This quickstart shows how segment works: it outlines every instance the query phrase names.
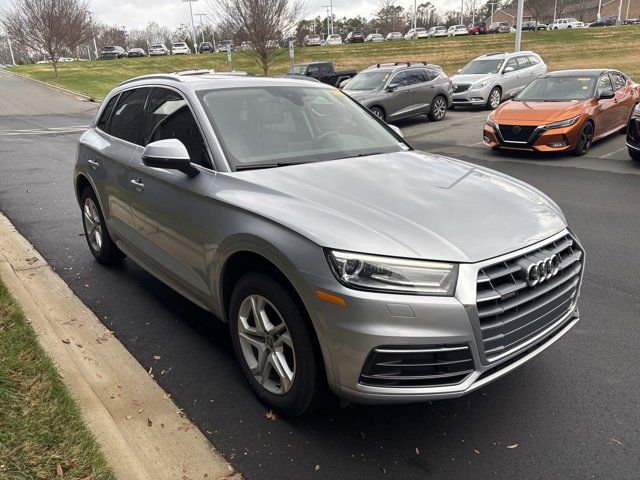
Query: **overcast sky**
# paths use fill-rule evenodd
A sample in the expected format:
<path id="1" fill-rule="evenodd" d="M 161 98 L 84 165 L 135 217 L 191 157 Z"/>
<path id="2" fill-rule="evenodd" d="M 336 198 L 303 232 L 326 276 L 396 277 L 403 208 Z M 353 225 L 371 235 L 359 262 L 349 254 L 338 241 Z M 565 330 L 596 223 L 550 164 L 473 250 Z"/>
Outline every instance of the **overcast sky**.
<path id="1" fill-rule="evenodd" d="M 95 18 L 105 23 L 124 25 L 130 28 L 144 27 L 147 23 L 154 21 L 172 27 L 189 22 L 189 5 L 179 0 L 137 0 L 133 1 L 117 0 L 90 0 Z M 375 13 L 377 0 L 333 0 L 334 8 L 334 13 L 337 17 L 361 15 L 369 17 Z M 325 10 L 322 6 L 328 4 L 330 0 L 307 0 L 305 16 L 308 18 L 325 14 Z M 443 9 L 459 8 L 459 0 L 431 0 L 434 4 Z M 192 4 L 194 13 L 212 13 L 205 0 L 199 0 Z M 413 6 L 413 0 L 398 0 L 397 4 L 408 8 Z M 14 0 L 0 0 L 0 9 L 11 5 Z M 198 23 L 198 17 L 194 18 Z"/>

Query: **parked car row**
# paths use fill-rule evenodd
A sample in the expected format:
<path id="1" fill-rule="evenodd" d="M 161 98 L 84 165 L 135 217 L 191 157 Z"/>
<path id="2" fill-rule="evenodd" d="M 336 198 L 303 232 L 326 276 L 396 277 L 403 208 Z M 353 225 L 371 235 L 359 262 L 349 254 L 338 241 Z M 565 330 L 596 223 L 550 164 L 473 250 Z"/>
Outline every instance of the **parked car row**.
<path id="1" fill-rule="evenodd" d="M 173 42 L 170 49 L 163 43 L 150 44 L 148 53 L 142 48 L 131 48 L 127 51 L 123 48 L 119 46 L 106 46 L 99 52 L 99 59 L 116 59 L 155 56 L 182 55 L 187 55 L 192 53 L 191 48 L 184 42 Z M 198 53 L 212 53 L 215 51 L 211 42 L 201 42 L 198 47 Z"/>

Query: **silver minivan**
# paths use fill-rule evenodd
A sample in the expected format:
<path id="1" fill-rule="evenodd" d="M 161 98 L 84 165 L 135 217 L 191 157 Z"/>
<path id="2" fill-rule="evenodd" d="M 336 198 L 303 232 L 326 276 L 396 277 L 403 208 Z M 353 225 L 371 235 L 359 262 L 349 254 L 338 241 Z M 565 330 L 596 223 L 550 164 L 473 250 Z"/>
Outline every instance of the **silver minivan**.
<path id="1" fill-rule="evenodd" d="M 470 62 L 451 77 L 453 84 L 453 106 L 466 106 L 483 107 L 493 110 L 504 100 L 513 97 L 532 81 L 541 75 L 547 73 L 547 66 L 539 55 L 530 51 L 523 51 L 514 53 L 498 52 L 480 56 Z"/>

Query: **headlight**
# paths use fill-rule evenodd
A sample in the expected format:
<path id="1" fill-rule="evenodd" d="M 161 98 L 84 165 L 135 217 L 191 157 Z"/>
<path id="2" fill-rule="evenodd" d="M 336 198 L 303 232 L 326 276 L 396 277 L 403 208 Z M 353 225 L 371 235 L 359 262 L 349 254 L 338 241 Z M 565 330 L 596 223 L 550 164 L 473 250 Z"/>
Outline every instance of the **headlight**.
<path id="1" fill-rule="evenodd" d="M 338 280 L 347 287 L 364 290 L 394 293 L 445 296 L 450 296 L 454 293 L 458 269 L 457 264 L 403 259 L 338 251 L 327 251 L 327 256 L 331 267 Z"/>
<path id="2" fill-rule="evenodd" d="M 475 90 L 485 88 L 488 84 L 488 82 L 487 81 L 483 81 L 477 83 L 472 86 L 472 90 Z"/>
<path id="3" fill-rule="evenodd" d="M 580 117 L 579 115 L 572 118 L 566 120 L 550 123 L 543 126 L 544 129 L 547 130 L 559 128 L 567 127 L 574 124 Z"/>
<path id="4" fill-rule="evenodd" d="M 486 120 L 487 125 L 491 126 L 492 128 L 497 129 L 498 127 L 497 123 L 493 120 L 492 114 L 489 114 Z"/>

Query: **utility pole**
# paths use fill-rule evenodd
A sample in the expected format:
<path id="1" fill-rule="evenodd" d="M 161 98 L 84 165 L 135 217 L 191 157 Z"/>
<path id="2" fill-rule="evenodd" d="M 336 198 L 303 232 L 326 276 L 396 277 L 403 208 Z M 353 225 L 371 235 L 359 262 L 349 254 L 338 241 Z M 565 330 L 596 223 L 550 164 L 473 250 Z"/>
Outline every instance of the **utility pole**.
<path id="1" fill-rule="evenodd" d="M 329 5 L 324 5 L 326 6 L 322 6 L 322 8 L 326 8 L 327 24 L 327 38 L 330 34 L 330 16 L 331 8 L 333 8 Z"/>
<path id="2" fill-rule="evenodd" d="M 462 25 L 464 24 L 463 20 L 464 10 L 464 0 L 461 0 L 460 20 L 460 25 Z"/>
<path id="3" fill-rule="evenodd" d="M 519 52 L 521 49 L 521 45 L 522 27 L 524 4 L 524 0 L 518 0 L 517 11 L 516 28 L 515 41 L 514 52 Z"/>
<path id="4" fill-rule="evenodd" d="M 333 4 L 333 0 L 330 0 L 331 18 L 331 33 L 333 36 L 334 32 L 334 23 Z"/>
<path id="5" fill-rule="evenodd" d="M 197 42 L 195 32 L 195 26 L 193 17 L 192 4 L 194 2 L 199 1 L 197 0 L 182 0 L 183 3 L 188 3 L 190 12 L 191 23 L 192 37 L 194 44 L 193 46 L 196 53 L 197 53 L 197 49 L 196 42 Z"/>
<path id="6" fill-rule="evenodd" d="M 599 0 L 598 10 L 597 19 L 599 21 L 601 17 L 602 0 Z"/>
<path id="7" fill-rule="evenodd" d="M 415 31 L 417 24 L 416 25 L 417 14 L 417 0 L 414 0 L 414 4 L 413 19 L 413 28 Z"/>
<path id="8" fill-rule="evenodd" d="M 618 12 L 618 21 L 621 22 L 622 10 L 623 0 L 620 0 L 620 2 Z"/>
<path id="9" fill-rule="evenodd" d="M 7 31 L 7 37 L 8 45 L 10 53 L 12 64 L 14 67 L 16 64 L 10 38 Z"/>
<path id="10" fill-rule="evenodd" d="M 128 34 L 126 28 L 126 26 L 122 25 L 121 27 L 123 32 L 124 38 L 124 44 L 125 50 L 128 50 Z"/>
<path id="11" fill-rule="evenodd" d="M 625 15 L 625 19 L 626 21 L 629 17 L 630 4 L 631 0 L 628 0 L 627 6 L 626 17 Z"/>
<path id="12" fill-rule="evenodd" d="M 492 2 L 490 3 L 491 7 L 491 12 L 490 23 L 493 23 L 494 7 L 494 6 L 498 4 L 498 2 Z"/>
<path id="13" fill-rule="evenodd" d="M 555 0 L 554 7 L 554 11 L 553 22 L 555 25 L 555 23 L 557 19 L 557 0 Z"/>
<path id="14" fill-rule="evenodd" d="M 202 17 L 204 17 L 208 14 L 200 13 L 198 13 L 194 15 L 200 18 L 200 24 L 202 39 L 203 44 L 205 41 L 203 25 L 202 21 Z"/>
<path id="15" fill-rule="evenodd" d="M 86 13 L 88 13 L 92 31 L 93 44 L 94 50 L 94 54 L 96 58 L 97 60 L 98 58 L 98 52 L 96 40 L 95 36 L 95 32 L 94 25 L 92 19 L 92 12 L 87 10 Z"/>

